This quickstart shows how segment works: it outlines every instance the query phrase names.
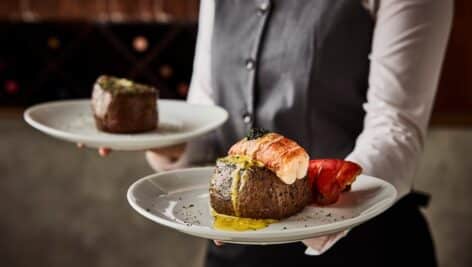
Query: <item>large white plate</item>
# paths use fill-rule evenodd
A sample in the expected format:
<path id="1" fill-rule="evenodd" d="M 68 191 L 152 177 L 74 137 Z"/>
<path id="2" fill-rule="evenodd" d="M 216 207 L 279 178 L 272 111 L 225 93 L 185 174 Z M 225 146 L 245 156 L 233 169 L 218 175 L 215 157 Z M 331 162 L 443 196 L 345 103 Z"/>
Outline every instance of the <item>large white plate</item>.
<path id="1" fill-rule="evenodd" d="M 24 114 L 24 120 L 33 127 L 47 134 L 60 139 L 83 144 L 88 147 L 107 147 L 116 150 L 140 150 L 167 146 L 184 142 L 209 132 L 224 123 L 228 119 L 228 114 L 223 108 L 216 106 L 199 105 L 189 104 L 183 101 L 173 100 L 158 100 L 159 120 L 159 126 L 157 130 L 138 134 L 116 134 L 101 132 L 96 128 L 91 110 L 91 100 L 60 101 L 41 104 L 28 108 Z"/>
<path id="2" fill-rule="evenodd" d="M 393 204 L 396 197 L 396 190 L 392 185 L 380 179 L 364 175 L 360 175 L 352 186 L 352 190 L 344 193 L 336 204 L 325 207 L 309 206 L 298 214 L 270 225 L 266 228 L 255 231 L 245 231 L 241 232 L 217 230 L 213 228 L 213 219 L 209 211 L 209 197 L 208 193 L 209 179 L 213 171 L 213 166 L 203 168 L 193 168 L 161 173 L 142 178 L 133 184 L 128 190 L 127 197 L 130 204 L 138 213 L 155 222 L 182 232 L 199 237 L 219 240 L 230 243 L 251 244 L 267 244 L 288 243 L 339 231 L 353 227 L 362 223 L 385 211 Z"/>

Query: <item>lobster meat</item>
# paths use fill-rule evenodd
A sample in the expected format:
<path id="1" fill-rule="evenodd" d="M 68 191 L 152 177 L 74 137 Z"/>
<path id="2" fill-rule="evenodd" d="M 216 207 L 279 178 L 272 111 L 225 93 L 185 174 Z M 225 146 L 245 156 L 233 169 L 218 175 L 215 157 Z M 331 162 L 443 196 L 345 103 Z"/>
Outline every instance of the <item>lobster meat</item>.
<path id="1" fill-rule="evenodd" d="M 321 205 L 326 205 L 334 203 L 338 200 L 341 193 L 346 190 L 350 190 L 350 185 L 354 182 L 356 178 L 362 171 L 362 167 L 353 162 L 336 159 L 316 159 L 309 162 L 308 175 L 310 186 L 312 190 L 314 203 Z"/>

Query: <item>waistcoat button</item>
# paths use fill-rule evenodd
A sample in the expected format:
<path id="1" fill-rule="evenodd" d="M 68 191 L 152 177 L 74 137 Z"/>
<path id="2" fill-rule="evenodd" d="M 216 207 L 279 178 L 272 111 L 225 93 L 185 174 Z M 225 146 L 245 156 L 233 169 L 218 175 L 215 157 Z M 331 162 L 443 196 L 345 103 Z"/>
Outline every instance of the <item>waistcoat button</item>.
<path id="1" fill-rule="evenodd" d="M 244 113 L 242 119 L 243 117 L 243 122 L 246 124 L 250 124 L 252 121 L 252 117 L 250 113 Z"/>
<path id="2" fill-rule="evenodd" d="M 255 66 L 255 63 L 253 59 L 248 59 L 246 60 L 246 64 L 245 66 L 247 70 L 253 70 Z"/>
<path id="3" fill-rule="evenodd" d="M 267 1 L 265 1 L 261 3 L 258 8 L 259 14 L 263 15 L 264 14 L 268 11 L 269 7 L 269 2 Z"/>

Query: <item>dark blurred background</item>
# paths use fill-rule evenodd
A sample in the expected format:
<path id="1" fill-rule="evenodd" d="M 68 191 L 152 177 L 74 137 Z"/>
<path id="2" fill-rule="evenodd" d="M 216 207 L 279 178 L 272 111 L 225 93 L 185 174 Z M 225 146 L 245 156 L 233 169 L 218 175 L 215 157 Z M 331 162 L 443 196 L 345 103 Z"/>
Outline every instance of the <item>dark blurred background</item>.
<path id="1" fill-rule="evenodd" d="M 0 81 L 3 86 L 0 92 L 0 104 L 6 106 L 25 106 L 40 102 L 62 99 L 90 97 L 91 86 L 98 75 L 104 73 L 112 74 L 155 85 L 159 88 L 163 98 L 185 98 L 192 69 L 192 64 L 196 35 L 198 11 L 198 1 L 169 1 L 159 0 L 112 1 L 99 0 L 63 1 L 57 0 L 35 1 L 2 0 L 0 4 L 0 20 L 2 20 L 0 30 Z"/>
<path id="2" fill-rule="evenodd" d="M 0 195 L 3 199 L 0 205 L 0 266 L 201 266 L 206 242 L 202 240 L 183 235 L 152 223 L 133 212 L 126 202 L 125 193 L 129 185 L 138 178 L 152 172 L 145 162 L 143 153 L 133 152 L 124 153 L 116 152 L 106 159 L 99 158 L 94 150 L 77 150 L 74 145 L 50 138 L 28 127 L 21 118 L 23 109 L 32 104 L 54 100 L 89 97 L 94 80 L 102 73 L 117 75 L 157 86 L 160 90 L 162 98 L 186 98 L 190 80 L 196 35 L 199 0 L 0 0 Z M 472 256 L 469 251 L 472 246 L 472 212 L 471 208 L 472 168 L 470 157 L 472 150 L 472 34 L 472 2 L 465 0 L 457 0 L 453 27 L 423 158 L 415 182 L 415 188 L 432 194 L 431 204 L 423 210 L 430 223 L 441 266 L 472 266 Z"/>

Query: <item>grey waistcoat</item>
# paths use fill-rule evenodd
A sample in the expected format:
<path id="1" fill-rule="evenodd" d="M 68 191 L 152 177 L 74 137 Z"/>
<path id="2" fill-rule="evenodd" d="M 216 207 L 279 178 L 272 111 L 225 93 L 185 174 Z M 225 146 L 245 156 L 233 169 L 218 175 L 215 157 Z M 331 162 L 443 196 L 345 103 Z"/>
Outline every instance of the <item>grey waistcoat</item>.
<path id="1" fill-rule="evenodd" d="M 212 40 L 212 85 L 216 103 L 229 111 L 230 117 L 227 123 L 213 134 L 211 138 L 212 143 L 208 148 L 216 149 L 216 156 L 224 155 L 232 144 L 245 136 L 248 129 L 252 127 L 261 127 L 284 135 L 296 141 L 307 150 L 311 157 L 334 157 L 343 158 L 352 150 L 356 138 L 362 130 L 364 114 L 362 106 L 366 99 L 366 95 L 369 66 L 368 56 L 370 52 L 373 27 L 373 21 L 368 11 L 363 8 L 359 0 L 215 0 L 215 19 Z"/>

